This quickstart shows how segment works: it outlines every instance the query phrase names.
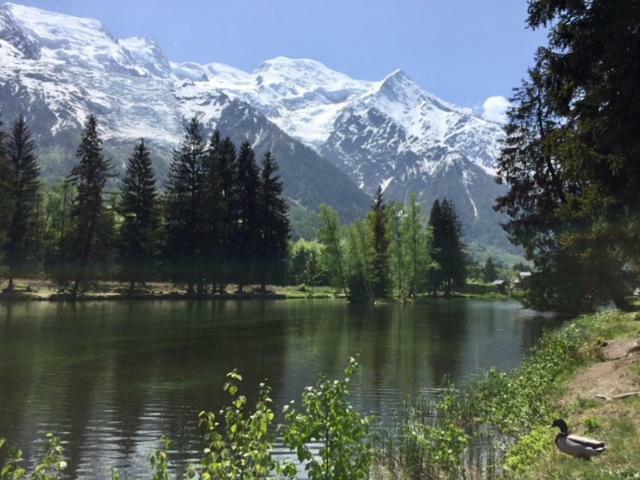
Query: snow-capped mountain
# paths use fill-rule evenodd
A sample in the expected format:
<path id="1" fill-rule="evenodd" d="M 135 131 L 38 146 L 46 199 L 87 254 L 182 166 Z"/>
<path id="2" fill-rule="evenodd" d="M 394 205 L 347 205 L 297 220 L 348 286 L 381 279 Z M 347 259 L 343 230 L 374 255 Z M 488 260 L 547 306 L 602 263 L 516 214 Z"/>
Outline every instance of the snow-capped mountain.
<path id="1" fill-rule="evenodd" d="M 371 193 L 381 184 L 389 200 L 402 200 L 415 191 L 428 207 L 434 198 L 446 196 L 457 204 L 472 236 L 497 227 L 497 219 L 490 207 L 499 190 L 493 179 L 493 163 L 499 152 L 502 126 L 488 121 L 471 110 L 450 104 L 427 92 L 398 69 L 380 82 L 355 80 L 314 60 L 277 57 L 250 72 L 219 64 L 175 63 L 166 58 L 158 44 L 143 38 L 116 39 L 100 22 L 8 3 L 0 7 L 0 109 L 6 122 L 24 111 L 40 143 L 46 146 L 44 172 L 50 175 L 64 175 L 73 161 L 72 154 L 81 126 L 89 112 L 98 115 L 111 155 L 121 165 L 134 141 L 144 136 L 157 150 L 159 172 L 164 172 L 172 148 L 179 143 L 185 119 L 198 114 L 209 129 L 218 127 L 237 139 L 248 138 L 258 147 L 275 149 L 281 162 L 286 194 L 304 206 L 315 208 L 320 203 L 334 203 L 348 218 L 365 211 Z M 331 185 L 345 195 L 331 195 Z M 322 177 L 330 183 L 319 185 Z"/>

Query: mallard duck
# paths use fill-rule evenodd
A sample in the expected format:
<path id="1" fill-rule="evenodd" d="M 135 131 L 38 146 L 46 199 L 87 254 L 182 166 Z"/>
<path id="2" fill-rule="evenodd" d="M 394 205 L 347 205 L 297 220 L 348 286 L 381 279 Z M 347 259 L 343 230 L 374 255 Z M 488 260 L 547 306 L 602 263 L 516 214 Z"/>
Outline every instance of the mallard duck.
<path id="1" fill-rule="evenodd" d="M 606 449 L 605 443 L 601 441 L 587 438 L 576 435 L 570 435 L 565 420 L 558 419 L 553 422 L 552 427 L 558 427 L 560 431 L 555 438 L 557 449 L 566 454 L 576 457 L 588 460 L 592 457 L 603 453 Z"/>

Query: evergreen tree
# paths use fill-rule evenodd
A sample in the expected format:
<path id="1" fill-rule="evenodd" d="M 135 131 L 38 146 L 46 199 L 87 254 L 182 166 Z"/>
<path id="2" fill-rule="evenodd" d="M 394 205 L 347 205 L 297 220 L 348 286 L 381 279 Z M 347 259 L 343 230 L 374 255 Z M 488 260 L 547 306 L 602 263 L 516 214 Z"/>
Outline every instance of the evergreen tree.
<path id="1" fill-rule="evenodd" d="M 428 272 L 428 288 L 432 295 L 435 295 L 442 285 L 444 281 L 442 262 L 445 255 L 446 243 L 446 239 L 443 233 L 445 223 L 439 199 L 436 199 L 433 204 L 430 213 L 428 224 L 433 236 L 433 239 L 429 248 L 429 253 L 435 264 Z"/>
<path id="2" fill-rule="evenodd" d="M 33 260 L 35 254 L 38 228 L 39 184 L 39 166 L 34 144 L 25 119 L 21 116 L 14 124 L 8 139 L 6 147 L 10 170 L 8 190 L 12 207 L 4 247 L 6 262 L 9 268 L 9 284 L 6 290 L 13 291 L 15 276 L 26 273 Z"/>
<path id="3" fill-rule="evenodd" d="M 13 208 L 12 204 L 11 185 L 11 170 L 6 150 L 6 137 L 2 127 L 2 122 L 0 118 L 0 245 L 4 245 L 6 241 L 7 228 L 9 224 Z M 3 252 L 0 251 L 0 259 L 1 261 Z"/>
<path id="4" fill-rule="evenodd" d="M 104 192 L 107 180 L 111 177 L 111 162 L 105 158 L 102 149 L 102 140 L 99 135 L 96 118 L 91 114 L 86 122 L 76 154 L 79 164 L 73 168 L 69 178 L 76 190 L 76 195 L 71 212 L 73 243 L 68 250 L 71 255 L 68 262 L 73 268 L 73 284 L 71 292 L 72 296 L 76 296 L 87 281 L 95 278 L 98 262 L 107 256 L 112 238 L 112 228 L 111 219 L 107 214 L 104 203 Z"/>
<path id="5" fill-rule="evenodd" d="M 281 178 L 277 175 L 278 165 L 271 152 L 266 152 L 264 156 L 259 187 L 259 207 L 260 237 L 258 247 L 259 278 L 262 292 L 266 291 L 266 283 L 282 280 L 286 267 L 287 254 L 290 235 L 290 227 L 288 213 L 288 208 L 283 196 L 283 188 Z"/>
<path id="6" fill-rule="evenodd" d="M 371 260 L 371 288 L 375 298 L 388 298 L 391 293 L 391 274 L 389 260 L 389 234 L 387 226 L 387 214 L 383 196 L 382 188 L 378 187 L 374 200 L 370 217 L 370 226 L 372 231 L 373 247 L 373 256 Z"/>
<path id="7" fill-rule="evenodd" d="M 488 257 L 485 262 L 482 272 L 482 277 L 485 282 L 490 283 L 496 280 L 498 276 L 497 270 L 492 258 Z"/>
<path id="8" fill-rule="evenodd" d="M 186 283 L 188 293 L 193 293 L 196 285 L 198 293 L 203 293 L 206 279 L 206 259 L 208 244 L 208 237 L 207 213 L 204 207 L 206 184 L 207 145 L 204 137 L 202 124 L 197 118 L 193 118 L 188 125 L 180 148 L 174 152 L 173 159 L 169 169 L 165 200 L 167 237 L 166 256 L 170 263 L 170 274 L 174 281 Z"/>
<path id="9" fill-rule="evenodd" d="M 347 287 L 347 278 L 344 259 L 343 248 L 341 244 L 341 224 L 338 212 L 331 207 L 325 205 L 321 205 L 319 214 L 320 220 L 320 227 L 317 234 L 319 242 L 326 248 L 322 258 L 325 263 L 324 267 L 328 273 L 331 285 L 344 291 L 345 296 L 348 296 Z"/>
<path id="10" fill-rule="evenodd" d="M 534 262 L 536 269 L 530 283 L 529 300 L 535 307 L 568 311 L 591 310 L 611 300 L 620 308 L 630 308 L 625 297 L 638 275 L 637 269 L 630 268 L 640 255 L 637 239 L 640 234 L 640 197 L 637 193 L 640 186 L 640 169 L 637 159 L 640 141 L 635 133 L 640 125 L 640 94 L 636 86 L 640 68 L 638 42 L 640 31 L 636 28 L 640 19 L 640 5 L 634 0 L 616 2 L 579 0 L 574 2 L 554 0 L 531 0 L 529 6 L 529 26 L 533 28 L 549 27 L 549 45 L 540 49 L 527 79 L 516 92 L 507 127 L 507 142 L 499 161 L 499 180 L 509 185 L 509 191 L 497 201 L 496 208 L 511 216 L 506 228 L 514 242 L 523 246 L 527 257 Z"/>
<path id="11" fill-rule="evenodd" d="M 250 143 L 246 141 L 241 145 L 238 157 L 237 194 L 238 206 L 238 223 L 235 237 L 237 268 L 238 291 L 242 292 L 244 286 L 255 280 L 255 270 L 260 238 L 260 211 L 259 202 L 260 174 L 255 157 L 255 153 Z"/>
<path id="12" fill-rule="evenodd" d="M 234 280 L 237 269 L 237 252 L 235 241 L 238 229 L 238 210 L 239 206 L 237 181 L 238 175 L 238 166 L 236 149 L 230 138 L 226 137 L 221 143 L 218 158 L 219 163 L 217 169 L 221 190 L 221 214 L 223 219 L 220 232 L 220 241 L 221 255 L 224 261 L 221 265 L 221 278 L 218 285 L 220 294 L 225 292 L 225 284 Z"/>
<path id="13" fill-rule="evenodd" d="M 431 247 L 431 257 L 439 266 L 431 272 L 429 281 L 430 289 L 434 293 L 441 288 L 444 292 L 445 296 L 449 296 L 455 287 L 463 286 L 466 280 L 467 270 L 467 261 L 464 244 L 462 238 L 462 228 L 459 217 L 453 205 L 444 198 L 442 201 L 435 200 L 430 216 L 429 225 L 433 232 L 433 239 Z"/>
<path id="14" fill-rule="evenodd" d="M 135 147 L 133 152 L 129 159 L 122 183 L 119 210 L 122 220 L 119 239 L 119 253 L 123 279 L 129 282 L 129 294 L 133 294 L 135 283 L 151 279 L 155 270 L 155 262 L 159 246 L 159 222 L 155 179 L 150 152 L 142 139 Z"/>
<path id="15" fill-rule="evenodd" d="M 210 141 L 205 164 L 204 195 L 203 209 L 206 217 L 207 269 L 208 280 L 212 285 L 212 292 L 216 291 L 224 282 L 223 278 L 224 272 L 222 265 L 226 260 L 223 248 L 223 236 L 225 216 L 225 204 L 223 180 L 220 169 L 223 163 L 222 154 L 222 143 L 219 132 L 215 130 Z"/>

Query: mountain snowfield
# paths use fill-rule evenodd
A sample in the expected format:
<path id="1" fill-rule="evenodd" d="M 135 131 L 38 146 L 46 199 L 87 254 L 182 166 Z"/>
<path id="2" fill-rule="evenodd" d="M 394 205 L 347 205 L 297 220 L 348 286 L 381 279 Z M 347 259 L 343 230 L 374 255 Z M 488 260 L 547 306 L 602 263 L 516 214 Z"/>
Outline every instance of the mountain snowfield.
<path id="1" fill-rule="evenodd" d="M 435 198 L 450 197 L 458 206 L 470 237 L 492 242 L 504 239 L 491 205 L 501 189 L 493 180 L 495 163 L 504 134 L 501 125 L 488 121 L 470 109 L 452 105 L 424 90 L 400 69 L 380 81 L 357 81 L 314 60 L 279 57 L 267 61 L 251 73 L 221 64 L 176 63 L 169 60 L 154 41 L 137 37 L 117 40 L 99 21 L 69 16 L 10 3 L 0 6 L 0 109 L 6 122 L 24 111 L 43 150 L 44 173 L 52 177 L 64 175 L 74 160 L 72 154 L 85 117 L 92 112 L 98 116 L 109 151 L 120 168 L 133 142 L 144 136 L 156 149 L 158 172 L 165 173 L 172 149 L 179 144 L 185 120 L 197 114 L 209 129 L 217 128 L 238 140 L 249 139 L 260 152 L 270 148 L 277 151 L 287 195 L 301 206 L 314 210 L 321 202 L 335 205 L 346 218 L 355 218 L 367 209 L 370 195 L 381 185 L 390 201 L 402 201 L 415 192 L 428 208 Z"/>

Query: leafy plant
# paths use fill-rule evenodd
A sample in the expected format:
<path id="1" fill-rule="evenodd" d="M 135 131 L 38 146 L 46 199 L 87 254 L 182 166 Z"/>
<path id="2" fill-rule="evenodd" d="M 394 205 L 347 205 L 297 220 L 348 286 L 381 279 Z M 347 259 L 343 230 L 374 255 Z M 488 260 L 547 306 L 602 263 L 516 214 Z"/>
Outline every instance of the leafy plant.
<path id="1" fill-rule="evenodd" d="M 202 480 L 225 479 L 241 479 L 246 480 L 265 479 L 276 473 L 289 478 L 295 475 L 295 466 L 290 464 L 281 464 L 272 457 L 274 439 L 271 427 L 275 417 L 270 396 L 270 389 L 265 383 L 261 383 L 257 401 L 253 413 L 247 413 L 247 398 L 239 392 L 239 384 L 243 377 L 235 370 L 227 374 L 227 382 L 224 386 L 224 391 L 230 395 L 230 404 L 219 412 L 218 417 L 213 412 L 200 412 L 200 426 L 205 428 L 204 438 L 207 444 L 201 464 L 193 470 Z"/>
<path id="2" fill-rule="evenodd" d="M 355 480 L 364 479 L 368 477 L 373 458 L 373 447 L 370 435 L 371 418 L 360 414 L 348 401 L 350 380 L 359 367 L 356 360 L 351 358 L 345 372 L 345 378 L 341 380 L 330 380 L 322 375 L 316 385 L 307 387 L 302 395 L 302 411 L 297 411 L 294 401 L 284 408 L 285 416 L 288 423 L 284 435 L 286 444 L 295 451 L 300 462 L 304 463 L 306 469 L 311 480 L 339 480 L 346 479 Z M 309 447 L 313 441 L 322 444 L 319 453 L 315 456 Z"/>

